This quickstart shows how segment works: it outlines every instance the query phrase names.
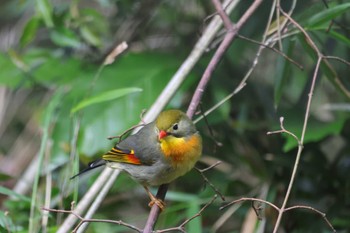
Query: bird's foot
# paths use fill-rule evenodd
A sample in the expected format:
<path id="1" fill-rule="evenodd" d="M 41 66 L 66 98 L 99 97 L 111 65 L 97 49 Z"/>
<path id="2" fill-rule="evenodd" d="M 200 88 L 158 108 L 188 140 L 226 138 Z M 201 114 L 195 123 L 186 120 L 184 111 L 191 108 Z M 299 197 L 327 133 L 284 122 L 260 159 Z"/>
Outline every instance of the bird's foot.
<path id="1" fill-rule="evenodd" d="M 160 199 L 158 199 L 154 197 L 155 198 L 152 198 L 148 205 L 150 206 L 148 207 L 151 207 L 155 204 L 159 207 L 162 212 L 164 210 L 166 205 L 164 201 Z"/>
<path id="2" fill-rule="evenodd" d="M 166 205 L 164 201 L 156 197 L 150 192 L 148 187 L 146 186 L 144 186 L 145 189 L 148 195 L 151 200 L 148 205 L 150 206 L 148 207 L 152 207 L 155 204 L 159 207 L 162 212 L 164 210 Z"/>

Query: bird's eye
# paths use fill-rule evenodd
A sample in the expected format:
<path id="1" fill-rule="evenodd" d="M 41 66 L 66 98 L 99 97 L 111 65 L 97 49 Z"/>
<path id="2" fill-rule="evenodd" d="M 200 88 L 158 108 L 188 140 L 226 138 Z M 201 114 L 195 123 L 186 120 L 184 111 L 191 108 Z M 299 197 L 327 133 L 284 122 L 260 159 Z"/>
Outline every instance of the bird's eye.
<path id="1" fill-rule="evenodd" d="M 176 124 L 178 123 L 174 124 L 172 128 L 174 129 L 172 130 L 178 130 L 178 124 Z"/>

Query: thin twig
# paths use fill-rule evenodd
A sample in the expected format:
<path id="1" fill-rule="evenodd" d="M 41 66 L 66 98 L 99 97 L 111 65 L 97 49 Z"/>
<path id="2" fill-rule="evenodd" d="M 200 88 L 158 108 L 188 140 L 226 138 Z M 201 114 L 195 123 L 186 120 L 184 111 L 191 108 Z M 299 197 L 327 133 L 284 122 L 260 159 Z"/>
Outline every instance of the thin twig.
<path id="1" fill-rule="evenodd" d="M 206 183 L 210 186 L 217 195 L 219 195 L 222 200 L 225 201 L 225 198 L 223 194 L 214 186 L 204 174 L 204 172 L 205 172 L 213 168 L 221 163 L 221 161 L 218 161 L 214 164 L 213 164 L 210 166 L 204 169 L 200 169 L 196 167 L 195 166 L 195 170 L 197 170 L 202 177 L 205 182 Z"/>
<path id="2" fill-rule="evenodd" d="M 251 204 L 254 211 L 259 221 L 260 220 L 261 222 L 262 218 L 260 212 L 263 208 L 259 205 L 260 206 L 255 206 L 255 202 L 253 201 Z"/>
<path id="3" fill-rule="evenodd" d="M 281 23 L 280 20 L 281 19 L 280 16 L 280 10 L 279 12 L 280 4 L 280 0 L 275 0 L 276 2 L 276 13 L 277 29 L 278 38 L 279 50 L 283 51 L 281 50 L 283 50 L 281 38 L 281 32 L 282 28 L 280 24 Z"/>
<path id="4" fill-rule="evenodd" d="M 262 199 L 254 198 L 248 198 L 244 197 L 239 199 L 238 199 L 231 202 L 221 207 L 220 210 L 241 202 L 250 201 L 253 203 L 256 202 L 264 203 L 272 207 L 277 211 L 280 213 L 281 211 L 282 213 L 282 209 L 278 207 L 272 203 Z M 333 232 L 336 232 L 335 228 L 332 225 L 328 219 L 327 220 L 326 214 L 310 206 L 296 205 L 297 206 L 287 207 L 289 208 L 284 208 L 283 212 L 286 213 L 284 212 L 290 211 L 296 209 L 305 209 L 310 210 L 320 215 L 331 229 L 332 229 Z M 259 215 L 253 205 L 253 208 L 259 219 Z M 260 210 L 261 207 L 260 206 L 258 210 Z"/>
<path id="5" fill-rule="evenodd" d="M 111 140 L 116 138 L 118 139 L 118 143 L 120 142 L 125 135 L 131 132 L 137 128 L 146 125 L 143 123 L 139 124 L 138 124 L 131 127 L 123 132 L 122 133 L 122 134 L 115 136 L 110 136 L 106 138 L 109 140 Z"/>
<path id="6" fill-rule="evenodd" d="M 266 44 L 264 44 L 260 42 L 246 37 L 241 35 L 237 35 L 239 36 L 237 37 L 247 41 L 257 44 L 263 47 L 271 50 L 282 56 L 284 58 L 296 66 L 301 70 L 303 70 L 304 69 L 302 65 L 298 63 L 289 57 L 281 51 L 277 49 Z"/>
<path id="7" fill-rule="evenodd" d="M 285 117 L 280 117 L 280 126 L 281 130 L 273 131 L 271 131 L 267 132 L 267 135 L 275 134 L 280 133 L 286 133 L 293 137 L 297 142 L 298 145 L 301 146 L 302 146 L 302 145 L 298 137 L 293 133 L 285 129 L 284 124 L 283 126 L 284 118 Z"/>
<path id="8" fill-rule="evenodd" d="M 100 192 L 103 187 L 103 186 L 107 183 L 103 181 L 113 180 L 110 178 L 113 177 L 113 173 L 117 173 L 120 171 L 116 170 L 112 170 L 111 168 L 107 167 L 106 167 L 99 176 L 90 188 L 79 202 L 74 211 L 78 215 L 83 213 L 91 204 L 96 198 L 96 197 Z M 77 218 L 75 215 L 71 214 L 65 220 L 57 231 L 57 233 L 65 233 L 69 232 L 70 229 L 72 229 L 77 220 Z"/>
<path id="9" fill-rule="evenodd" d="M 215 153 L 217 145 L 219 147 L 223 146 L 222 145 L 222 143 L 216 140 L 211 126 L 210 125 L 202 108 L 202 107 L 201 103 L 199 106 L 201 115 L 202 116 L 209 131 L 210 136 L 212 140 L 213 140 L 215 144 L 214 153 Z"/>
<path id="10" fill-rule="evenodd" d="M 294 206 L 286 208 L 284 211 L 285 212 L 295 209 L 305 209 L 310 210 L 320 215 L 331 229 L 332 229 L 333 232 L 336 232 L 335 228 L 332 225 L 328 219 L 327 220 L 326 214 L 312 207 L 308 206 L 296 205 L 298 206 Z"/>
<path id="11" fill-rule="evenodd" d="M 111 136 L 107 138 L 107 139 L 111 140 L 116 138 L 118 139 L 118 143 L 120 143 L 121 142 L 123 137 L 127 134 L 135 130 L 137 131 L 136 129 L 138 128 L 146 125 L 146 122 L 144 120 L 144 116 L 146 112 L 146 109 L 143 109 L 140 114 L 140 122 L 142 123 L 133 126 L 126 130 L 121 134 L 116 136 Z"/>
<path id="12" fill-rule="evenodd" d="M 198 217 L 201 216 L 202 212 L 206 209 L 216 200 L 217 196 L 218 195 L 214 195 L 212 199 L 201 208 L 198 213 L 197 213 L 191 217 L 185 220 L 182 224 L 177 227 L 170 228 L 162 230 L 159 230 L 155 232 L 157 233 L 161 233 L 175 231 L 186 232 L 185 229 L 185 224 L 186 226 L 189 222 Z"/>
<path id="13" fill-rule="evenodd" d="M 222 163 L 221 161 L 217 161 L 217 162 L 208 167 L 203 169 L 198 169 L 197 167 L 197 171 L 201 172 L 202 173 L 203 173 L 213 168 Z"/>
<path id="14" fill-rule="evenodd" d="M 345 60 L 346 59 L 339 58 L 341 57 L 331 56 L 323 56 L 324 59 L 332 60 L 336 60 L 341 62 L 347 65 L 348 66 L 350 66 L 350 62 Z"/>
<path id="15" fill-rule="evenodd" d="M 200 82 L 192 98 L 190 105 L 188 109 L 187 114 L 190 118 L 192 118 L 207 85 L 216 67 L 224 54 L 235 38 L 236 38 L 237 34 L 242 27 L 252 15 L 255 11 L 261 4 L 262 0 L 255 0 L 236 24 L 228 31 L 220 45 L 217 49 L 203 74 Z M 219 13 L 222 12 L 222 8 L 220 4 L 220 9 L 216 9 Z M 219 0 L 213 0 L 214 5 L 217 6 L 214 2 Z M 220 15 L 222 18 L 226 16 Z"/>
<path id="16" fill-rule="evenodd" d="M 302 151 L 303 149 L 303 144 L 307 126 L 308 122 L 311 105 L 315 84 L 317 78 L 320 65 L 323 56 L 320 52 L 315 44 L 306 32 L 290 15 L 286 13 L 279 6 L 279 9 L 283 15 L 301 31 L 304 35 L 307 41 L 317 54 L 318 58 L 313 76 L 308 98 L 306 109 L 303 126 L 301 136 L 299 142 L 298 150 L 293 169 L 289 184 L 281 207 L 279 211 L 278 216 L 274 228 L 273 233 L 277 233 L 286 205 L 289 199 L 289 196 L 295 180 L 296 176 L 297 169 L 298 169 Z"/>
<path id="17" fill-rule="evenodd" d="M 242 198 L 235 200 L 221 207 L 220 206 L 220 210 L 227 208 L 229 206 L 233 205 L 237 203 L 248 201 L 252 201 L 261 202 L 266 204 L 274 208 L 275 210 L 280 211 L 280 208 L 275 205 L 272 203 L 268 201 L 262 199 L 256 198 L 252 198 L 242 197 Z"/>
<path id="18" fill-rule="evenodd" d="M 73 210 L 63 210 L 47 208 L 42 208 L 43 211 L 53 212 L 60 213 L 65 213 L 73 215 L 80 220 L 79 224 L 76 226 L 72 232 L 75 233 L 83 223 L 90 222 L 95 222 L 110 223 L 124 226 L 131 229 L 141 233 L 142 231 L 142 230 L 130 224 L 124 222 L 120 220 L 116 221 L 118 220 L 99 219 L 87 219 L 82 217 Z"/>

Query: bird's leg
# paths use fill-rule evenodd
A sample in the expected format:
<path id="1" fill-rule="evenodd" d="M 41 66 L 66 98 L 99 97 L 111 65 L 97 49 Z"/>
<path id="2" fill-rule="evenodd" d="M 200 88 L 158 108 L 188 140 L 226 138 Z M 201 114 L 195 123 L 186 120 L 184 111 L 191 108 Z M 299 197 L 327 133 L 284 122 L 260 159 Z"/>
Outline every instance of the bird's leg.
<path id="1" fill-rule="evenodd" d="M 149 204 L 148 203 L 149 207 L 151 207 L 155 204 L 159 207 L 162 212 L 164 210 L 166 205 L 163 200 L 157 198 L 152 194 L 147 186 L 143 186 L 145 189 L 147 193 L 151 200 Z"/>

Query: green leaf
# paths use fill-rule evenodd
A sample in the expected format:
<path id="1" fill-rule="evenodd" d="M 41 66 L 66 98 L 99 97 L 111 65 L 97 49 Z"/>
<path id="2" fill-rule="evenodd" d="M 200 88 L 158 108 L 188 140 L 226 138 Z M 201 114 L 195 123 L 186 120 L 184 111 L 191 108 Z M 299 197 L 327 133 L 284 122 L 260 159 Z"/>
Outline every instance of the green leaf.
<path id="1" fill-rule="evenodd" d="M 0 233 L 16 232 L 11 218 L 5 212 L 1 211 L 0 212 Z"/>
<path id="2" fill-rule="evenodd" d="M 171 200 L 172 201 L 189 202 L 197 202 L 199 199 L 198 195 L 194 195 L 186 193 L 181 192 L 169 191 L 167 194 L 167 199 Z"/>
<path id="3" fill-rule="evenodd" d="M 9 55 L 1 54 L 0 55 L 0 65 L 1 69 L 0 80 L 0 84 L 10 88 L 15 88 L 20 82 L 22 80 L 23 72 L 18 68 L 16 66 L 12 61 Z"/>
<path id="4" fill-rule="evenodd" d="M 23 201 L 29 202 L 31 201 L 30 198 L 27 197 L 23 195 L 17 193 L 12 190 L 9 189 L 2 186 L 0 186 L 0 193 L 7 196 L 11 197 L 16 198 Z"/>
<path id="5" fill-rule="evenodd" d="M 86 9 L 81 10 L 81 19 L 83 23 L 81 24 L 79 28 L 81 36 L 90 44 L 97 47 L 101 46 L 101 37 L 102 35 L 106 35 L 106 33 L 108 33 L 109 26 L 108 28 L 108 22 L 104 16 L 99 12 L 94 9 L 88 8 L 84 8 Z"/>
<path id="6" fill-rule="evenodd" d="M 71 113 L 75 113 L 77 111 L 90 105 L 99 103 L 116 99 L 132 93 L 139 92 L 140 92 L 143 90 L 139 88 L 124 88 L 122 89 L 118 89 L 110 91 L 105 92 L 90 98 L 84 100 L 77 104 L 71 111 Z"/>
<path id="7" fill-rule="evenodd" d="M 11 179 L 12 177 L 6 174 L 2 173 L 0 173 L 0 181 L 5 181 Z"/>
<path id="8" fill-rule="evenodd" d="M 101 45 L 101 41 L 97 34 L 92 30 L 91 29 L 90 27 L 86 26 L 82 26 L 80 29 L 81 36 L 89 43 L 97 47 Z"/>
<path id="9" fill-rule="evenodd" d="M 135 87 L 141 88 L 142 92 L 135 93 L 112 101 L 107 101 L 92 105 L 84 109 L 84 119 L 81 126 L 81 132 L 78 143 L 80 155 L 87 160 L 110 147 L 112 142 L 105 137 L 119 134 L 138 122 L 141 111 L 149 108 L 182 62 L 182 58 L 168 53 L 128 53 L 118 58 L 118 61 L 109 66 L 104 67 L 99 79 L 96 81 L 93 93 L 101 93 L 113 89 Z M 35 80 L 50 86 L 64 86 L 69 88 L 69 92 L 64 95 L 62 106 L 59 113 L 68 116 L 71 114 L 72 108 L 82 101 L 98 68 L 95 64 L 84 63 L 81 59 L 64 59 L 52 58 L 51 61 L 44 62 L 41 67 L 37 68 L 33 73 Z M 67 135 L 70 130 L 72 118 L 60 118 L 60 120 L 55 128 L 53 137 L 56 141 L 67 143 Z M 52 163 L 58 166 L 63 164 L 62 158 L 67 158 L 60 147 L 60 143 L 53 145 L 53 154 Z M 177 94 L 183 98 L 185 91 L 192 85 L 182 85 Z M 197 77 L 193 75 L 189 75 L 186 82 L 191 83 L 195 82 Z"/>
<path id="10" fill-rule="evenodd" d="M 187 225 L 187 227 L 186 227 L 188 232 L 203 232 L 202 228 L 201 219 L 202 219 L 201 216 L 198 216 L 190 221 Z M 186 210 L 186 218 L 189 219 L 195 215 L 200 211 L 200 206 L 198 202 L 194 201 L 190 202 L 188 202 L 188 207 Z"/>
<path id="11" fill-rule="evenodd" d="M 349 47 L 350 47 L 350 39 L 346 36 L 344 36 L 344 35 L 337 32 L 333 30 L 331 30 L 328 34 L 332 37 L 336 39 L 337 41 L 342 42 Z"/>
<path id="12" fill-rule="evenodd" d="M 36 33 L 41 21 L 41 19 L 37 17 L 32 17 L 27 23 L 24 28 L 20 39 L 20 45 L 23 47 L 30 43 L 35 37 L 36 35 Z"/>
<path id="13" fill-rule="evenodd" d="M 54 26 L 52 14 L 52 7 L 49 1 L 50 0 L 36 0 L 36 9 L 37 11 L 41 16 L 44 21 L 46 26 L 50 28 Z"/>
<path id="14" fill-rule="evenodd" d="M 71 30 L 67 28 L 61 27 L 59 27 L 52 31 L 50 35 L 51 38 L 54 43 L 60 46 L 67 47 L 79 48 L 81 44 L 81 42 L 78 36 Z"/>
<path id="15" fill-rule="evenodd" d="M 340 4 L 335 6 L 331 8 L 329 8 L 314 15 L 308 20 L 306 24 L 306 28 L 309 29 L 317 28 L 321 26 L 326 23 L 327 24 L 329 24 L 331 20 L 337 17 L 347 11 L 350 7 L 350 3 L 343 3 L 345 4 Z"/>

